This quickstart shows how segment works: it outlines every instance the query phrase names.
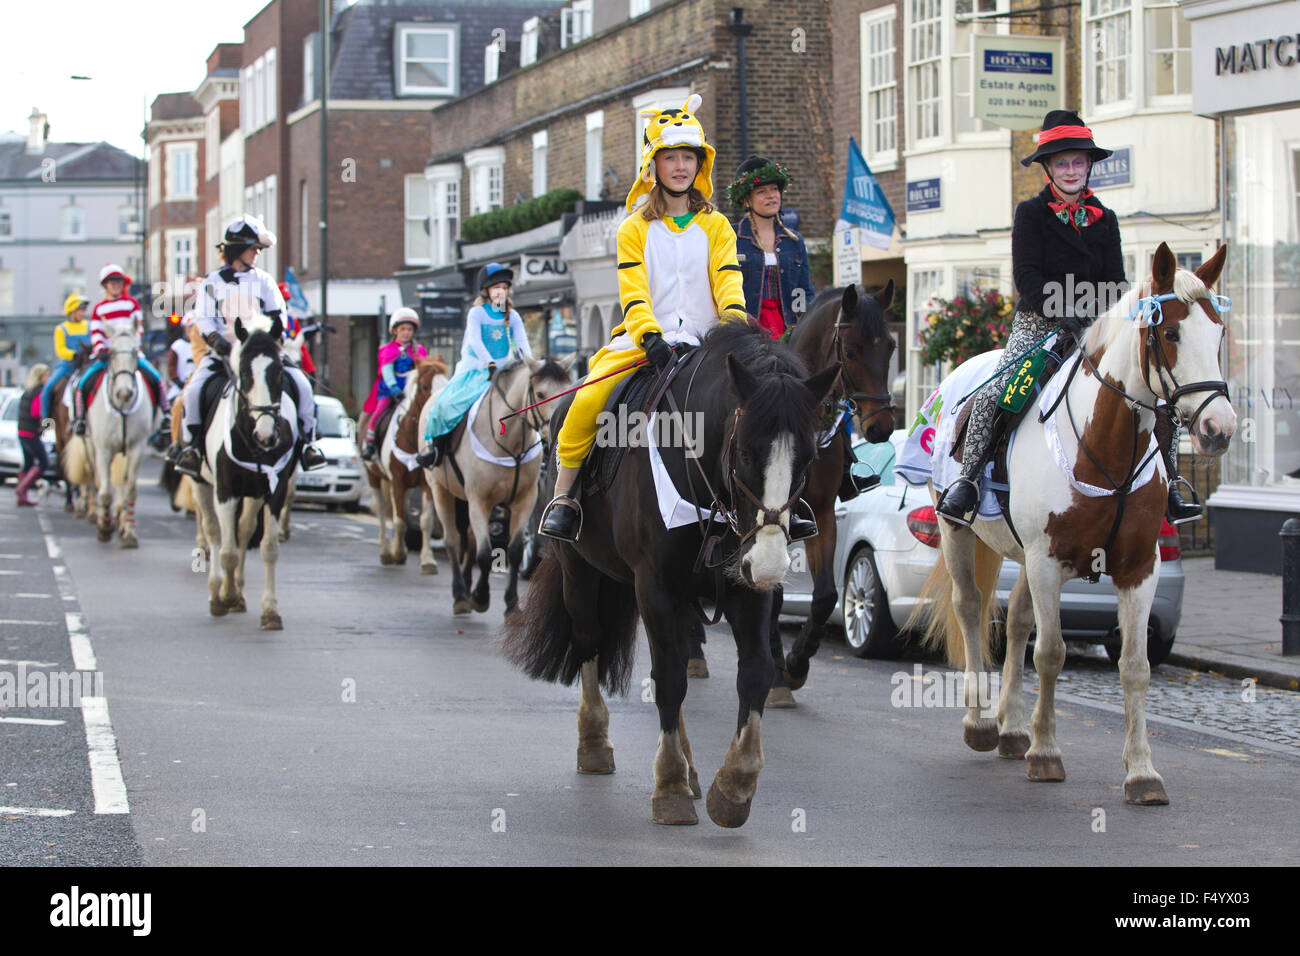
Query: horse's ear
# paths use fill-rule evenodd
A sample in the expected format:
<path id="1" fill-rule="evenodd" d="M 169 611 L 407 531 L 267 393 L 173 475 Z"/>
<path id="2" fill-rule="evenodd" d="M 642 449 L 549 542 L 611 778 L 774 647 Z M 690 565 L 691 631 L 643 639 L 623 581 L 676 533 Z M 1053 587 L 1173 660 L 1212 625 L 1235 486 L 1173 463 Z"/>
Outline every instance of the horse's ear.
<path id="1" fill-rule="evenodd" d="M 541 370 L 545 363 L 544 360 L 535 358 L 523 358 L 530 370 L 530 374 L 534 375 Z"/>
<path id="2" fill-rule="evenodd" d="M 885 287 L 876 293 L 874 297 L 882 309 L 887 309 L 892 302 L 894 291 L 894 283 L 891 277 L 888 281 Z"/>
<path id="3" fill-rule="evenodd" d="M 577 357 L 577 352 L 571 352 L 557 363 L 566 373 L 570 371 Z"/>
<path id="4" fill-rule="evenodd" d="M 1153 291 L 1157 294 L 1164 294 L 1172 290 L 1174 276 L 1177 266 L 1176 258 L 1169 248 L 1166 243 L 1162 242 L 1155 252 L 1152 264 Z"/>
<path id="5" fill-rule="evenodd" d="M 1196 269 L 1195 273 L 1201 280 L 1207 288 L 1213 288 L 1220 276 L 1225 263 L 1227 244 L 1221 246 L 1211 258 Z"/>
<path id="6" fill-rule="evenodd" d="M 734 359 L 733 355 L 727 354 L 726 362 L 730 383 L 733 391 L 743 404 L 759 389 L 759 383 L 756 377 L 742 364 Z"/>
<path id="7" fill-rule="evenodd" d="M 830 393 L 841 370 L 841 365 L 837 362 L 826 369 L 804 380 L 803 384 L 807 387 L 814 397 L 814 405 L 821 404 Z"/>
<path id="8" fill-rule="evenodd" d="M 852 283 L 846 287 L 841 300 L 841 308 L 842 320 L 851 323 L 856 319 L 858 304 L 858 296 L 856 284 Z"/>
<path id="9" fill-rule="evenodd" d="M 241 344 L 245 343 L 248 337 L 248 333 L 240 318 L 237 315 L 234 321 L 234 331 L 237 339 Z"/>

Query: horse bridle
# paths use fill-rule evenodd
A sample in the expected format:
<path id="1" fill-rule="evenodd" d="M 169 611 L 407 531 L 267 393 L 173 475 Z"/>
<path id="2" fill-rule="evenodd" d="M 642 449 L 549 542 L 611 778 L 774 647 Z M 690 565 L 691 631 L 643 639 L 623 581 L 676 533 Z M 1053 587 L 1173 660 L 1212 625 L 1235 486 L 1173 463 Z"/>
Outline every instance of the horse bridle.
<path id="1" fill-rule="evenodd" d="M 126 415 L 125 411 L 117 406 L 115 395 L 116 389 L 116 382 L 120 376 L 125 375 L 130 376 L 134 392 L 134 381 L 138 366 L 137 348 L 133 342 L 128 348 L 109 349 L 109 367 L 112 368 L 113 356 L 130 354 L 136 361 L 134 367 L 120 369 L 111 372 L 109 383 L 109 404 L 121 415 Z"/>
<path id="2" fill-rule="evenodd" d="M 833 327 L 834 332 L 831 343 L 827 350 L 826 361 L 830 360 L 832 351 L 840 366 L 835 393 L 846 404 L 850 413 L 858 417 L 860 427 L 864 433 L 869 423 L 881 414 L 887 412 L 892 415 L 896 409 L 892 394 L 865 392 L 858 389 L 848 372 L 848 366 L 844 356 L 841 329 L 854 329 L 854 324 L 837 321 Z M 873 402 L 879 406 L 869 415 L 862 417 L 860 411 L 860 402 Z"/>
<path id="3" fill-rule="evenodd" d="M 280 432 L 279 424 L 283 419 L 280 414 L 281 405 L 278 401 L 273 404 L 252 404 L 240 386 L 239 371 L 233 367 L 228 358 L 222 357 L 230 371 L 230 378 L 236 398 L 237 408 L 233 428 L 238 432 L 255 454 L 260 455 L 268 453 L 253 436 L 251 429 L 255 429 L 261 418 L 268 417 L 273 418 L 276 434 Z M 246 434 L 240 427 L 240 417 L 237 410 L 241 407 L 246 410 L 251 424 L 251 428 Z"/>

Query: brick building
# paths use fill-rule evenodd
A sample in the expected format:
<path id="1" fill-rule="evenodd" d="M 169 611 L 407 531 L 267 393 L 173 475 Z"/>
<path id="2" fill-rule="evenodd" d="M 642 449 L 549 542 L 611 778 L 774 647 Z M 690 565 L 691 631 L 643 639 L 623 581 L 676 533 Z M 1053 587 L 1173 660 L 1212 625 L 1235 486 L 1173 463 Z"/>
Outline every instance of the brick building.
<path id="1" fill-rule="evenodd" d="M 732 215 L 724 192 L 742 158 L 741 137 L 747 137 L 747 152 L 780 158 L 794 173 L 785 204 L 801 213 L 801 230 L 811 241 L 828 238 L 833 218 L 834 168 L 824 157 L 831 140 L 829 5 L 827 0 L 666 0 L 654 4 L 624 0 L 596 6 L 573 0 L 537 23 L 538 40 L 521 37 L 521 68 L 433 112 L 431 161 L 424 171 L 430 185 L 431 285 L 442 292 L 465 286 L 481 263 L 494 259 L 516 265 L 516 298 L 536 348 L 557 333 L 578 338 L 579 349 L 588 353 L 603 344 L 614 324 L 617 295 L 612 238 L 620 213 L 604 206 L 568 222 L 559 220 L 521 234 L 457 246 L 455 231 L 462 217 L 533 198 L 558 188 L 575 188 L 590 202 L 610 201 L 620 207 L 637 172 L 644 107 L 680 106 L 693 91 L 703 97 L 700 119 L 717 153 L 713 177 L 715 202 Z M 740 81 L 737 37 L 730 28 L 735 10 L 752 29 L 746 40 L 747 116 L 739 109 Z M 549 269 L 554 262 L 572 271 L 568 279 L 533 283 L 527 269 Z M 544 49 L 546 27 L 558 20 L 559 46 L 531 60 L 533 42 Z"/>
<path id="2" fill-rule="evenodd" d="M 243 200 L 243 182 L 242 165 L 236 163 L 235 157 L 242 157 L 242 140 L 239 136 L 239 81 L 242 56 L 240 43 L 217 44 L 208 58 L 206 76 L 194 94 L 203 116 L 203 174 L 199 189 L 206 241 L 200 246 L 199 271 L 205 274 L 220 266 L 222 261 L 216 245 L 223 236 L 225 224 L 241 211 Z"/>
<path id="3" fill-rule="evenodd" d="M 482 87 L 488 62 L 485 50 L 497 30 L 518 38 L 524 22 L 555 4 L 502 2 L 488 3 L 450 2 L 377 5 L 363 2 L 336 11 L 331 25 L 328 129 L 328 260 L 327 309 L 332 330 L 316 353 L 330 388 L 353 407 L 368 390 L 376 372 L 375 357 L 387 314 L 403 303 L 396 273 L 429 265 L 426 224 L 417 201 L 426 190 L 423 171 L 429 156 L 429 110 Z M 291 265 L 314 312 L 320 311 L 320 85 L 316 81 L 319 36 L 316 23 L 294 13 L 296 45 L 284 44 L 280 59 L 283 162 L 277 174 L 282 215 L 278 231 L 282 265 Z M 254 138 L 248 138 L 247 179 L 253 183 L 259 174 L 253 167 Z M 285 8 L 316 7 L 314 0 L 274 0 Z M 510 70 L 509 60 L 497 56 L 494 68 Z M 246 33 L 245 63 L 253 55 Z M 286 74 L 295 63 L 297 72 L 293 80 Z"/>
<path id="4" fill-rule="evenodd" d="M 203 265 L 202 250 L 207 239 L 200 186 L 205 180 L 204 118 L 199 102 L 188 92 L 159 94 L 153 101 L 145 134 L 149 151 L 148 170 L 148 256 L 145 277 L 147 302 L 145 312 L 156 320 L 181 307 L 186 282 L 199 274 Z"/>

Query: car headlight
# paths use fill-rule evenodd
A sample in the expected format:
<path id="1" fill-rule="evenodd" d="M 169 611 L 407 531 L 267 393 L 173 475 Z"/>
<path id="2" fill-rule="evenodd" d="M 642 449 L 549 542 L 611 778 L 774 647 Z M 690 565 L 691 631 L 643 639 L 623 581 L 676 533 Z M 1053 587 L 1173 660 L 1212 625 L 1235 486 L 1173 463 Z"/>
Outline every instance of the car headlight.
<path id="1" fill-rule="evenodd" d="M 4 438 L 0 440 L 0 447 L 7 451 L 17 450 L 19 447 L 18 439 Z"/>

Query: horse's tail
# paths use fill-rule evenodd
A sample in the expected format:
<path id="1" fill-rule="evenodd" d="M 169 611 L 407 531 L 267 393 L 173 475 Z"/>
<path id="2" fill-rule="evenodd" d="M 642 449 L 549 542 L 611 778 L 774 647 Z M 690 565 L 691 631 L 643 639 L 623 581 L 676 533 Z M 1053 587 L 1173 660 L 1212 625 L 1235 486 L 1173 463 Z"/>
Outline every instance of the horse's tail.
<path id="1" fill-rule="evenodd" d="M 963 671 L 966 667 L 965 641 L 953 601 L 953 582 L 941 549 L 934 566 L 923 586 L 918 602 L 904 626 L 905 631 L 915 628 L 922 632 L 921 646 L 933 651 L 944 650 L 948 665 Z M 976 536 L 974 547 L 975 582 L 981 594 L 980 621 L 980 643 L 982 663 L 987 666 L 991 658 L 993 631 L 991 627 L 999 608 L 994 600 L 999 572 L 1002 564 L 1001 556 Z"/>
<path id="2" fill-rule="evenodd" d="M 115 487 L 119 487 L 125 484 L 126 479 L 127 461 L 123 453 L 119 452 L 113 455 L 110 465 L 110 484 Z"/>
<path id="3" fill-rule="evenodd" d="M 509 616 L 502 648 L 506 658 L 531 678 L 571 685 L 577 677 L 584 662 L 597 656 L 599 680 L 611 694 L 626 694 L 630 682 L 635 655 L 637 608 L 631 587 L 601 575 L 594 599 L 600 626 L 596 646 L 586 646 L 575 633 L 572 619 L 564 603 L 563 573 L 556 555 L 552 552 L 546 555 L 533 573 L 520 613 Z"/>
<path id="4" fill-rule="evenodd" d="M 84 485 L 90 483 L 90 478 L 88 452 L 86 438 L 79 436 L 73 436 L 65 446 L 60 457 L 60 462 L 65 479 L 74 485 Z"/>

